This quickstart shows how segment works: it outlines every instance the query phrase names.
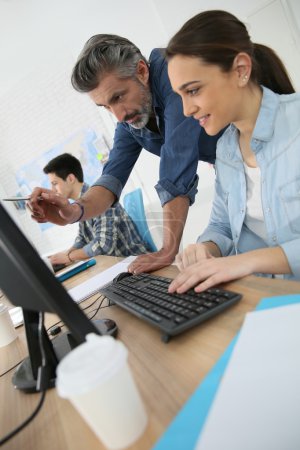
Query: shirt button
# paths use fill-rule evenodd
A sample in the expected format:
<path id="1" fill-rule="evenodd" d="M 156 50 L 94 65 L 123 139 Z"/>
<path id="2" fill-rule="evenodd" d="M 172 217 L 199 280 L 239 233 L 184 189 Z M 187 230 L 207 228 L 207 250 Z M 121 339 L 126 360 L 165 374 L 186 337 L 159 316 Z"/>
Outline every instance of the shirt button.
<path id="1" fill-rule="evenodd" d="M 277 241 L 277 239 L 276 235 L 273 235 L 272 237 L 272 241 L 275 242 Z"/>
<path id="2" fill-rule="evenodd" d="M 268 214 L 269 213 L 271 212 L 271 208 L 268 207 L 266 210 Z"/>

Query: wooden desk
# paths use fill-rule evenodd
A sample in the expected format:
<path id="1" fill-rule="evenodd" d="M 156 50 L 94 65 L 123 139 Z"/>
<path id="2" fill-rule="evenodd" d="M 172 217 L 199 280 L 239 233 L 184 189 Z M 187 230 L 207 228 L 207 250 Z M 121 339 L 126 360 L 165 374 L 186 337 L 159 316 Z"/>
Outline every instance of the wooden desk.
<path id="1" fill-rule="evenodd" d="M 213 319 L 173 339 L 167 344 L 163 343 L 159 331 L 116 306 L 100 310 L 97 317 L 106 317 L 114 319 L 119 327 L 119 337 L 129 349 L 129 362 L 148 412 L 149 422 L 144 435 L 129 449 L 134 450 L 147 450 L 151 448 L 223 352 L 241 326 L 246 312 L 253 310 L 261 298 L 270 296 L 300 293 L 300 283 L 249 276 L 237 282 L 228 283 L 226 287 L 242 294 L 243 298 L 239 303 Z M 46 401 L 41 411 L 31 424 L 2 448 L 6 450 L 97 450 L 104 448 L 69 402 L 58 397 L 56 392 L 53 388 L 47 392 Z M 38 401 L 40 394 L 25 394 L 14 389 L 11 383 L 12 371 L 0 379 L 0 395 L 1 401 L 0 430 L 1 436 L 14 428 L 31 413 Z M 19 339 L 0 350 L 0 374 L 12 366 L 27 354 L 23 327 L 19 327 Z M 97 265 L 65 282 L 68 287 L 72 287 L 117 262 L 120 258 L 110 257 L 97 257 Z M 177 270 L 174 266 L 156 272 L 168 276 L 174 276 Z M 57 320 L 50 313 L 46 323 Z"/>

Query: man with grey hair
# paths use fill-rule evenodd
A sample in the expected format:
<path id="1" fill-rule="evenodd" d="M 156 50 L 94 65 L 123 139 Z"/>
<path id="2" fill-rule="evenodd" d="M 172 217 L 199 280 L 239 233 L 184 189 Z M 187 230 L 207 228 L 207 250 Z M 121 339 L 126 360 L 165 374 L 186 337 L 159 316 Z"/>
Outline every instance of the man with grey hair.
<path id="1" fill-rule="evenodd" d="M 158 252 L 138 256 L 129 268 L 131 272 L 152 271 L 172 263 L 178 250 L 189 207 L 194 202 L 198 184 L 197 167 L 199 159 L 214 164 L 217 139 L 221 136 L 209 137 L 195 119 L 183 116 L 181 98 L 172 91 L 167 72 L 167 64 L 160 49 L 154 49 L 151 53 L 148 63 L 137 47 L 127 39 L 116 35 L 100 34 L 89 39 L 83 49 L 73 70 L 72 77 L 72 85 L 77 91 L 87 93 L 96 105 L 105 108 L 117 118 L 118 122 L 115 132 L 113 148 L 101 176 L 91 188 L 77 202 L 70 204 L 65 200 L 42 188 L 36 188 L 32 194 L 30 204 L 33 218 L 38 222 L 50 221 L 62 225 L 88 219 L 101 214 L 118 200 L 122 190 L 140 153 L 144 149 L 160 157 L 159 181 L 155 187 L 159 196 L 163 209 L 164 230 L 163 245 Z"/>

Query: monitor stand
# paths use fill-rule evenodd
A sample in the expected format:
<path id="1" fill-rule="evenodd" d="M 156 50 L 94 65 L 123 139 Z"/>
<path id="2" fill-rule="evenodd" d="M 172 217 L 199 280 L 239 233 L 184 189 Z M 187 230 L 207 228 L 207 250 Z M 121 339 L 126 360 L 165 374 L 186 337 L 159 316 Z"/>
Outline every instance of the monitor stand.
<path id="1" fill-rule="evenodd" d="M 61 333 L 51 341 L 56 355 L 59 361 L 68 353 L 77 346 L 77 344 L 72 334 L 68 332 Z M 115 337 L 116 337 L 117 333 L 117 326 L 113 320 L 107 319 L 95 319 L 97 320 L 92 320 L 92 322 L 100 332 L 103 331 L 103 325 L 105 328 L 105 335 L 109 335 Z"/>
<path id="2" fill-rule="evenodd" d="M 30 313 L 29 316 L 31 323 L 26 325 L 26 317 L 28 312 L 23 310 L 24 319 L 24 323 L 26 330 L 27 341 L 29 354 L 17 368 L 12 378 L 12 382 L 15 388 L 19 389 L 27 393 L 37 393 L 37 374 L 38 368 L 41 364 L 41 360 L 38 340 L 37 327 L 32 327 L 37 317 Z M 48 382 L 47 388 L 55 387 L 56 372 L 56 368 L 60 360 L 68 353 L 78 345 L 70 332 L 61 333 L 56 337 L 50 340 L 47 334 L 46 330 L 43 331 L 43 341 L 47 360 Z M 115 337 L 117 334 L 117 326 L 114 321 L 107 319 L 92 320 L 92 322 L 103 334 L 103 328 L 105 331 L 104 335 L 110 335 Z"/>

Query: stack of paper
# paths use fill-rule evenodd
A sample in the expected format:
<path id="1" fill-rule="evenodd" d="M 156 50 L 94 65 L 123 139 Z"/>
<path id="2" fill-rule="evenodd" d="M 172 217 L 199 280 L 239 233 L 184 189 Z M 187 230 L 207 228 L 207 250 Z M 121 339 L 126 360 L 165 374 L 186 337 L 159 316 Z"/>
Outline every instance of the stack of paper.
<path id="1" fill-rule="evenodd" d="M 197 450 L 295 450 L 300 449 L 300 428 L 299 424 L 300 412 L 300 305 L 296 304 L 247 314 L 237 342 L 196 447 Z"/>

